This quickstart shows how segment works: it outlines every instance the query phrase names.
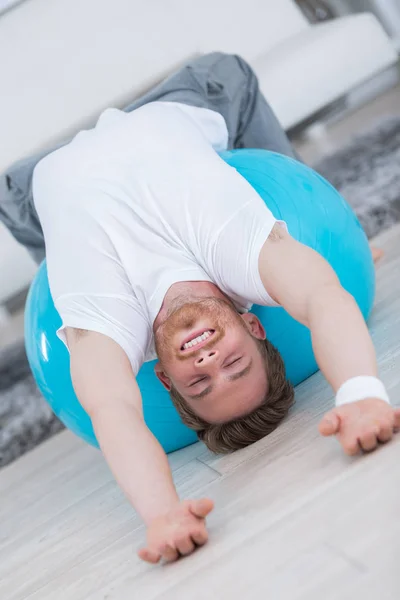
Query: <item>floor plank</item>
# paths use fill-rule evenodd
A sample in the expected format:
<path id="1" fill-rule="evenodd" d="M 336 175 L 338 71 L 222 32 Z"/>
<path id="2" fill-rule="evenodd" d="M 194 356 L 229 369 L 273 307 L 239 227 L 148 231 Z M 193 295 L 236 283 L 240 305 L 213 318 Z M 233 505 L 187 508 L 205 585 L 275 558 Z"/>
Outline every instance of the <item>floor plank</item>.
<path id="1" fill-rule="evenodd" d="M 203 598 L 205 589 L 209 598 L 267 597 L 284 599 L 337 598 L 351 585 L 354 592 L 361 589 L 367 594 L 369 582 L 380 579 L 382 596 L 393 599 L 398 598 L 399 577 L 397 568 L 399 540 L 398 507 L 400 472 L 398 466 L 400 438 L 375 454 L 356 459 L 344 459 L 342 469 L 334 471 L 331 464 L 321 456 L 326 479 L 319 484 L 310 475 L 316 471 L 315 465 L 310 465 L 311 453 L 305 453 L 301 462 L 293 467 L 290 473 L 279 464 L 265 467 L 262 460 L 248 472 L 246 464 L 222 480 L 208 486 L 220 510 L 210 520 L 212 539 L 208 548 L 183 562 L 156 571 L 150 569 L 140 577 L 125 573 L 122 580 L 112 582 L 103 591 L 110 599 L 123 600 L 132 589 L 141 598 Z M 382 583 L 381 574 L 387 572 L 387 578 Z M 369 597 L 356 594 L 354 598 Z"/>
<path id="2" fill-rule="evenodd" d="M 98 470 L 80 472 L 80 476 L 65 482 L 59 489 L 59 495 L 49 497 L 20 514 L 23 519 L 22 524 L 0 548 L 0 597 L 15 600 L 27 597 L 39 589 L 41 599 L 54 597 L 54 581 L 67 574 L 67 582 L 63 583 L 62 594 L 67 593 L 69 580 L 74 586 L 77 579 L 73 572 L 81 570 L 81 565 L 90 566 L 90 572 L 97 573 L 95 581 L 100 581 L 102 576 L 114 575 L 126 561 L 126 557 L 134 561 L 128 572 L 133 573 L 142 568 L 132 549 L 143 543 L 144 536 L 143 525 L 108 474 L 100 486 L 103 461 L 98 460 Z M 191 460 L 174 471 L 174 480 L 180 494 L 185 497 L 196 495 L 197 491 L 219 477 L 215 471 L 195 460 Z M 87 591 L 82 584 L 84 577 L 80 581 L 82 596 L 75 594 L 66 596 L 59 594 L 57 598 L 86 598 Z M 121 550 L 125 555 L 125 561 L 121 559 Z M 97 478 L 97 485 L 92 484 Z"/>

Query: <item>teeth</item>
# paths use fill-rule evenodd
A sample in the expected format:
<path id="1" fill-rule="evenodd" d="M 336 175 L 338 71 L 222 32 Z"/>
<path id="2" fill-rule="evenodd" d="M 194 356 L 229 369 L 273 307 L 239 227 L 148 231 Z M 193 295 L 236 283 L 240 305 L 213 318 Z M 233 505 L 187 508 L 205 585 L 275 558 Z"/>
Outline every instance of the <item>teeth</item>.
<path id="1" fill-rule="evenodd" d="M 206 331 L 200 336 L 188 342 L 183 345 L 183 348 L 186 349 L 190 348 L 200 343 L 212 335 L 212 331 Z"/>

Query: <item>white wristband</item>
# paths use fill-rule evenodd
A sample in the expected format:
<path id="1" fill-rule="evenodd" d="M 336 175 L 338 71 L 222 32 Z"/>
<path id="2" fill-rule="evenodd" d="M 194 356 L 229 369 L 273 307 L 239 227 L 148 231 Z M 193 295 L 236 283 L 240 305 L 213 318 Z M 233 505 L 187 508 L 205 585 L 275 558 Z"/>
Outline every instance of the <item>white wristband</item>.
<path id="1" fill-rule="evenodd" d="M 390 404 L 390 401 L 384 385 L 378 378 L 371 376 L 357 376 L 346 381 L 339 389 L 336 395 L 336 406 L 340 406 L 360 400 L 368 398 L 375 398 L 380 399 Z"/>

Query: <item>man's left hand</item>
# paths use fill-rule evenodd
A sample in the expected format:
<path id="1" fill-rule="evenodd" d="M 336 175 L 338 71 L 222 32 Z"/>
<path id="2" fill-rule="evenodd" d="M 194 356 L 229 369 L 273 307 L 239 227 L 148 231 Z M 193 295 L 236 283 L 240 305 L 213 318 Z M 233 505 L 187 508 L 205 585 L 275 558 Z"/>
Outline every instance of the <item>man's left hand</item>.
<path id="1" fill-rule="evenodd" d="M 392 439 L 394 432 L 400 428 L 400 408 L 395 408 L 382 400 L 374 398 L 369 398 L 337 407 L 325 414 L 319 425 L 319 432 L 324 436 L 330 436 L 335 435 L 342 446 L 345 453 L 349 455 L 355 455 L 362 451 L 372 451 L 381 443 L 385 443 Z"/>

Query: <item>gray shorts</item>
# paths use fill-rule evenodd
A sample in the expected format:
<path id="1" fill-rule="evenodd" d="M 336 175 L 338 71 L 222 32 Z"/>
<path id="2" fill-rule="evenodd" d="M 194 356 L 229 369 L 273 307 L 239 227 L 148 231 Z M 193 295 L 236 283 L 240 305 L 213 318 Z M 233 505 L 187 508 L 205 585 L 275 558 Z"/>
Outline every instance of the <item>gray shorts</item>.
<path id="1" fill-rule="evenodd" d="M 258 148 L 270 150 L 293 157 L 295 153 L 285 133 L 259 89 L 257 77 L 248 64 L 238 56 L 220 53 L 213 53 L 201 57 L 192 61 L 124 109 L 128 113 L 152 101 L 178 102 L 211 109 L 220 113 L 226 121 L 229 137 L 229 148 Z M 46 255 L 43 234 L 38 216 L 34 207 L 32 192 L 32 175 L 35 166 L 42 158 L 60 146 L 18 161 L 0 176 L 0 218 L 18 241 L 26 247 L 36 262 L 40 263 Z"/>

